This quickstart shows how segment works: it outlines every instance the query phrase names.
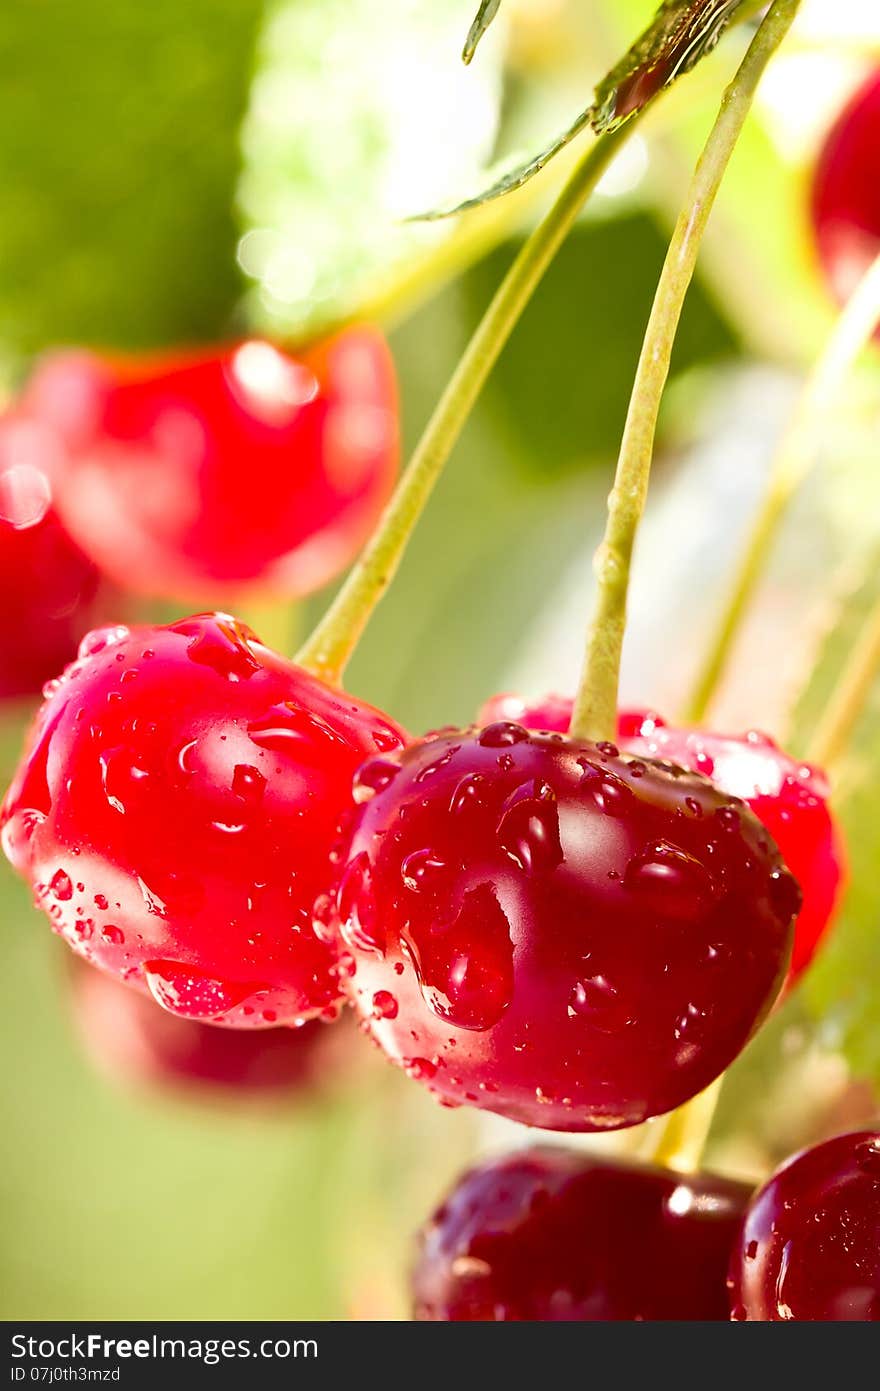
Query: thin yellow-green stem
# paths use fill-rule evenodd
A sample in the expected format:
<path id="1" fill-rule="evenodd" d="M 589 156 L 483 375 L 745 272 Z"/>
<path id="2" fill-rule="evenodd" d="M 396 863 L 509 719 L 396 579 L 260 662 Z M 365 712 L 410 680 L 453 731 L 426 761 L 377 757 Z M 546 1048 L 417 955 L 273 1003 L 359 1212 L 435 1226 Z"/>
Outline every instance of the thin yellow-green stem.
<path id="1" fill-rule="evenodd" d="M 652 1159 L 656 1163 L 684 1173 L 695 1172 L 699 1167 L 714 1117 L 723 1082 L 723 1076 L 716 1079 L 709 1087 L 673 1112 L 660 1123 L 662 1127 L 658 1141 L 652 1148 Z"/>
<path id="2" fill-rule="evenodd" d="M 372 613 L 386 591 L 400 563 L 411 534 L 489 374 L 534 291 L 574 223 L 587 198 L 639 120 L 635 117 L 625 128 L 599 137 L 579 161 L 555 202 L 520 250 L 484 315 L 442 395 L 377 530 L 331 606 L 297 656 L 299 662 L 327 680 L 338 681 Z"/>
<path id="3" fill-rule="evenodd" d="M 672 349 L 686 294 L 692 279 L 702 238 L 715 198 L 764 69 L 790 27 L 800 0 L 774 0 L 722 101 L 721 108 L 699 160 L 663 266 L 641 352 L 623 434 L 614 486 L 610 495 L 606 531 L 595 560 L 597 594 L 587 638 L 586 653 L 571 724 L 573 736 L 595 740 L 614 739 L 620 662 L 625 625 L 631 556 L 646 497 L 661 397 L 667 380 Z"/>
<path id="4" fill-rule="evenodd" d="M 845 752 L 855 726 L 862 714 L 880 669 L 880 601 L 874 606 L 866 619 L 823 716 L 815 730 L 806 752 L 807 761 L 828 769 L 838 763 Z"/>
<path id="5" fill-rule="evenodd" d="M 808 378 L 775 458 L 765 493 L 728 595 L 720 624 L 701 668 L 685 713 L 687 723 L 702 722 L 722 681 L 733 647 L 791 500 L 813 466 L 822 438 L 824 421 L 854 363 L 875 332 L 880 316 L 880 259 L 878 255 L 841 313 L 824 348 Z"/>

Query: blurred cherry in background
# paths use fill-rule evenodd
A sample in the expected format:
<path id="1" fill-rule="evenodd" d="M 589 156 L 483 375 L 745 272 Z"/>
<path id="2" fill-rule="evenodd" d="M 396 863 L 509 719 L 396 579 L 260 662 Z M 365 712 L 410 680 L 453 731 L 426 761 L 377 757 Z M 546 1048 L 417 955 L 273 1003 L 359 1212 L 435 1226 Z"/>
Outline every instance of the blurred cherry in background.
<path id="1" fill-rule="evenodd" d="M 812 192 L 812 213 L 820 260 L 833 293 L 842 304 L 847 300 L 880 251 L 880 70 L 875 70 L 848 102 L 827 135 L 815 169 Z"/>

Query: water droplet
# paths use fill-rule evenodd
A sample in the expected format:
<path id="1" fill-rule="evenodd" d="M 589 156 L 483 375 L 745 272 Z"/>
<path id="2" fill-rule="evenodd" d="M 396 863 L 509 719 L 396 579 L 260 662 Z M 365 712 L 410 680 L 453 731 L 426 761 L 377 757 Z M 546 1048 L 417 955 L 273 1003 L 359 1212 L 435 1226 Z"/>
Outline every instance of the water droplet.
<path id="1" fill-rule="evenodd" d="M 251 995 L 267 987 L 252 983 L 246 984 L 217 980 L 191 967 L 178 962 L 157 960 L 144 963 L 144 975 L 149 988 L 157 1003 L 171 1013 L 190 1019 L 215 1019 L 233 1009 Z"/>
<path id="2" fill-rule="evenodd" d="M 209 667 L 224 679 L 235 682 L 249 679 L 262 668 L 249 644 L 258 640 L 252 630 L 229 615 L 216 614 L 195 617 L 170 626 L 170 631 L 193 638 L 187 647 L 187 655 L 192 662 Z"/>
<path id="3" fill-rule="evenodd" d="M 490 885 L 482 885 L 465 893 L 462 907 L 453 921 L 431 933 L 427 940 L 410 944 L 423 997 L 437 1016 L 461 1028 L 485 1031 L 497 1022 L 510 1004 L 513 992 L 513 949 L 508 922 Z"/>
<path id="4" fill-rule="evenodd" d="M 396 997 L 388 991 L 381 990 L 373 993 L 371 1004 L 372 1017 L 376 1019 L 395 1019 L 398 1013 L 398 1003 Z"/>
<path id="5" fill-rule="evenodd" d="M 570 1018 L 582 1017 L 602 1032 L 615 1032 L 634 1024 L 634 1019 L 621 999 L 618 991 L 605 976 L 598 974 L 576 982 L 569 997 L 567 1012 Z"/>
<path id="6" fill-rule="evenodd" d="M 759 1246 L 758 1241 L 753 1239 L 749 1241 L 745 1249 L 745 1260 L 752 1261 L 757 1257 Z"/>
<path id="7" fill-rule="evenodd" d="M 101 929 L 101 936 L 103 940 L 109 944 L 116 945 L 123 945 L 125 940 L 123 933 L 119 927 L 113 924 L 108 924 Z"/>
<path id="8" fill-rule="evenodd" d="M 380 753 L 389 753 L 403 748 L 403 742 L 398 731 L 389 725 L 379 724 L 372 729 L 372 737 L 374 745 Z"/>
<path id="9" fill-rule="evenodd" d="M 400 770 L 398 764 L 383 758 L 371 758 L 360 767 L 354 777 L 352 787 L 353 798 L 356 803 L 361 804 L 369 800 L 375 795 L 388 787 Z"/>
<path id="10" fill-rule="evenodd" d="M 362 850 L 347 866 L 337 892 L 337 910 L 344 936 L 351 946 L 381 953 L 385 946 L 385 939 L 380 927 L 373 890 L 371 865 L 367 853 Z"/>
<path id="11" fill-rule="evenodd" d="M 526 741 L 529 737 L 528 731 L 521 725 L 513 722 L 501 721 L 486 726 L 479 734 L 478 741 L 482 747 L 491 748 L 497 748 L 508 747 Z"/>
<path id="12" fill-rule="evenodd" d="M 563 856 L 560 840 L 558 809 L 555 794 L 549 784 L 540 780 L 534 780 L 517 788 L 505 802 L 497 832 L 500 846 L 510 858 L 523 872 L 532 874 L 549 872 L 562 862 Z"/>
<path id="13" fill-rule="evenodd" d="M 476 773 L 471 773 L 464 776 L 459 782 L 453 792 L 449 807 L 450 814 L 456 815 L 466 812 L 469 807 L 480 803 L 484 789 L 484 778 L 482 774 Z"/>
<path id="14" fill-rule="evenodd" d="M 107 897 L 103 894 L 99 893 L 94 896 L 94 901 L 97 907 L 101 910 L 106 910 L 109 906 Z"/>
<path id="15" fill-rule="evenodd" d="M 414 780 L 417 783 L 425 782 L 450 763 L 460 749 L 460 744 L 447 749 L 445 753 L 422 768 Z"/>
<path id="16" fill-rule="evenodd" d="M 404 885 L 413 892 L 436 891 L 442 884 L 446 868 L 445 862 L 429 849 L 423 849 L 411 853 L 405 858 L 401 867 L 401 875 Z"/>
<path id="17" fill-rule="evenodd" d="M 79 645 L 78 654 L 79 659 L 84 660 L 99 654 L 109 648 L 127 640 L 131 636 L 129 628 L 123 625 L 115 625 L 95 629 L 85 635 Z"/>
<path id="18" fill-rule="evenodd" d="M 856 1161 L 860 1169 L 871 1177 L 880 1180 L 880 1135 L 876 1139 L 868 1140 L 861 1143 L 856 1147 L 855 1154 Z"/>
<path id="19" fill-rule="evenodd" d="M 50 880 L 49 887 L 55 898 L 61 901 L 67 901 L 71 899 L 73 894 L 73 884 L 68 874 L 64 870 L 59 869 Z"/>
<path id="20" fill-rule="evenodd" d="M 687 920 L 694 919 L 704 912 L 714 896 L 714 886 L 710 874 L 701 862 L 682 849 L 665 841 L 660 841 L 648 845 L 628 863 L 623 882 L 627 888 L 638 893 L 657 913 L 665 917 Z"/>
<path id="21" fill-rule="evenodd" d="M 435 1077 L 438 1069 L 436 1064 L 430 1060 L 422 1057 L 403 1058 L 402 1064 L 404 1069 L 409 1076 L 415 1080 L 428 1081 Z"/>
<path id="22" fill-rule="evenodd" d="M 769 880 L 769 895 L 773 909 L 780 921 L 787 922 L 796 917 L 800 911 L 803 899 L 799 884 L 792 874 L 785 868 L 777 867 L 771 873 Z"/>
<path id="23" fill-rule="evenodd" d="M 255 767 L 245 764 L 238 764 L 234 767 L 232 783 L 232 790 L 234 795 L 251 804 L 261 801 L 266 788 L 266 779 Z"/>

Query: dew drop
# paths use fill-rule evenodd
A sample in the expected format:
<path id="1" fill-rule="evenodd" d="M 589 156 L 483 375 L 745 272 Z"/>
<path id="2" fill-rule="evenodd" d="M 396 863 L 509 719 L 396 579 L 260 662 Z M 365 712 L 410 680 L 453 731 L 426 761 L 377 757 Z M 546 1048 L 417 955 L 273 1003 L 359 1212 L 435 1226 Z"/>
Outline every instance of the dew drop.
<path id="1" fill-rule="evenodd" d="M 665 841 L 659 841 L 649 845 L 629 862 L 624 877 L 625 887 L 637 893 L 657 912 L 665 917 L 689 920 L 697 918 L 705 909 L 714 896 L 714 886 L 711 876 L 701 862 L 682 849 Z"/>
<path id="2" fill-rule="evenodd" d="M 396 997 L 388 991 L 380 990 L 373 994 L 371 1002 L 371 1014 L 374 1019 L 395 1019 L 398 1013 L 398 1003 Z"/>
<path id="3" fill-rule="evenodd" d="M 113 924 L 108 924 L 101 929 L 101 937 L 107 943 L 113 945 L 123 945 L 125 940 L 124 935 L 120 928 Z"/>
<path id="4" fill-rule="evenodd" d="M 191 967 L 172 961 L 155 960 L 144 963 L 144 973 L 149 989 L 159 1005 L 171 1013 L 190 1019 L 215 1019 L 233 1009 L 258 990 L 268 988 L 257 984 L 234 983 L 215 979 Z"/>
<path id="5" fill-rule="evenodd" d="M 209 667 L 224 679 L 235 682 L 249 679 L 262 668 L 248 644 L 257 640 L 252 630 L 228 615 L 212 615 L 200 618 L 189 619 L 170 626 L 170 631 L 193 638 L 187 647 L 187 655 L 192 662 Z"/>
<path id="6" fill-rule="evenodd" d="M 411 853 L 404 860 L 401 867 L 401 876 L 405 887 L 413 892 L 436 891 L 442 883 L 446 869 L 446 863 L 431 850 L 426 848 Z"/>
<path id="7" fill-rule="evenodd" d="M 479 733 L 478 742 L 482 747 L 491 748 L 499 748 L 508 747 L 523 742 L 529 738 L 528 731 L 521 725 L 514 722 L 502 721 L 488 725 Z"/>
<path id="8" fill-rule="evenodd" d="M 67 901 L 71 899 L 73 894 L 73 884 L 71 879 L 67 873 L 63 870 L 59 869 L 50 880 L 49 887 L 55 898 L 61 901 Z"/>
<path id="9" fill-rule="evenodd" d="M 83 660 L 95 656 L 109 648 L 125 641 L 130 637 L 130 629 L 122 624 L 94 629 L 85 635 L 79 645 L 78 654 L 79 659 Z"/>
<path id="10" fill-rule="evenodd" d="M 365 803 L 378 793 L 383 791 L 389 786 L 400 770 L 398 764 L 383 758 L 371 758 L 360 767 L 353 778 L 352 793 L 354 801 L 359 804 Z"/>
<path id="11" fill-rule="evenodd" d="M 381 953 L 385 946 L 385 940 L 379 924 L 373 889 L 371 865 L 367 853 L 362 850 L 347 866 L 337 892 L 337 909 L 344 936 L 351 946 Z"/>
<path id="12" fill-rule="evenodd" d="M 541 780 L 536 780 L 518 787 L 505 802 L 497 832 L 500 847 L 525 874 L 548 873 L 562 862 L 563 856 L 560 839 L 558 809 L 555 794 L 549 784 Z"/>

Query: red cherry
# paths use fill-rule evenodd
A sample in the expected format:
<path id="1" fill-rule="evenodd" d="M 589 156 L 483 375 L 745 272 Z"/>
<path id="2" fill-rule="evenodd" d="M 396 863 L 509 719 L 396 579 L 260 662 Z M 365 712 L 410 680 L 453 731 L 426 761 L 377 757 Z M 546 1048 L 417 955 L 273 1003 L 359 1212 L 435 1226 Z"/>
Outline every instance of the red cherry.
<path id="1" fill-rule="evenodd" d="M 878 69 L 855 93 L 836 120 L 824 141 L 813 177 L 812 198 L 812 216 L 820 259 L 833 293 L 840 303 L 845 303 L 880 251 L 880 73 Z"/>
<path id="2" fill-rule="evenodd" d="M 703 1089 L 731 1063 L 773 1002 L 787 967 L 799 891 L 764 830 L 743 804 L 720 794 L 703 779 L 653 762 L 621 758 L 613 745 L 593 745 L 500 722 L 481 731 L 442 732 L 362 770 L 355 782 L 355 799 L 365 799 L 354 824 L 337 899 L 339 918 L 357 968 L 346 984 L 369 1028 L 386 1053 L 448 1103 L 469 1103 L 548 1130 L 591 1130 L 629 1126 L 671 1109 Z"/>
<path id="3" fill-rule="evenodd" d="M 374 708 L 326 685 L 262 645 L 252 631 L 225 615 L 201 615 L 164 627 L 100 629 L 83 640 L 80 657 L 48 691 L 26 753 L 0 814 L 4 851 L 30 883 L 54 927 L 81 955 L 126 981 L 148 988 L 164 1008 L 190 1018 L 248 1027 L 289 1024 L 329 1009 L 340 996 L 335 948 L 315 935 L 313 901 L 327 888 L 329 857 L 356 767 L 368 756 L 400 747 L 402 732 Z"/>
<path id="4" fill-rule="evenodd" d="M 571 1321 L 716 1320 L 728 1318 L 725 1278 L 734 1240 L 751 1191 L 748 1186 L 711 1175 L 680 1175 L 669 1170 L 550 1147 L 536 1147 L 475 1167 L 460 1180 L 420 1234 L 412 1282 L 415 1319 L 439 1321 Z"/>
<path id="5" fill-rule="evenodd" d="M 285 595 L 305 594 L 324 584 L 348 564 L 368 536 L 391 489 L 397 462 L 396 392 L 392 362 L 383 338 L 369 327 L 349 330 L 298 360 L 256 340 L 199 359 L 111 363 L 84 352 L 55 354 L 40 365 L 25 396 L 28 410 L 55 429 L 64 447 L 57 478 L 58 508 L 71 533 L 102 568 L 126 586 L 143 592 L 195 596 L 227 594 L 249 584 Z"/>
<path id="6" fill-rule="evenodd" d="M 99 586 L 99 572 L 66 535 L 53 508 L 50 475 L 58 446 L 51 431 L 19 414 L 0 416 L 0 585 L 3 595 L 3 641 L 0 665 L 0 697 L 37 693 L 44 682 L 74 656 L 79 639 L 94 620 Z"/>
<path id="7" fill-rule="evenodd" d="M 880 1131 L 844 1134 L 799 1154 L 780 1168 L 754 1198 L 746 1214 L 732 1260 L 730 1280 L 733 1319 L 764 1321 L 880 1321 Z"/>
<path id="8" fill-rule="evenodd" d="M 340 1046 L 340 1028 L 313 1019 L 294 1029 L 232 1030 L 175 1016 L 157 1007 L 153 1000 L 70 954 L 70 1003 L 78 1032 L 97 1068 L 127 1088 L 133 1085 L 185 1091 L 203 1096 L 223 1096 L 246 1102 L 277 1093 L 301 1094 L 332 1077 L 346 1049 Z"/>
<path id="9" fill-rule="evenodd" d="M 803 903 L 796 925 L 794 949 L 788 982 L 791 986 L 810 962 L 830 924 L 839 900 L 845 874 L 845 856 L 839 830 L 827 805 L 829 789 L 823 772 L 792 759 L 769 738 L 753 731 L 739 737 L 671 727 L 652 712 L 623 711 L 619 716 L 618 741 L 626 752 L 662 759 L 707 776 L 720 791 L 743 799 L 770 832 L 784 860 L 801 887 Z M 502 718 L 519 721 L 530 728 L 566 732 L 571 718 L 572 699 L 553 695 L 529 705 L 513 694 L 493 697 L 479 713 L 480 723 Z"/>

